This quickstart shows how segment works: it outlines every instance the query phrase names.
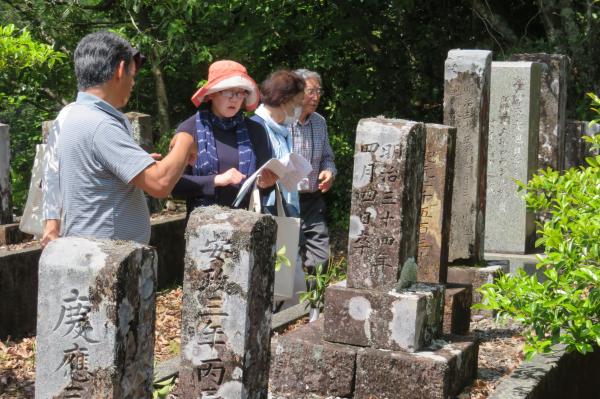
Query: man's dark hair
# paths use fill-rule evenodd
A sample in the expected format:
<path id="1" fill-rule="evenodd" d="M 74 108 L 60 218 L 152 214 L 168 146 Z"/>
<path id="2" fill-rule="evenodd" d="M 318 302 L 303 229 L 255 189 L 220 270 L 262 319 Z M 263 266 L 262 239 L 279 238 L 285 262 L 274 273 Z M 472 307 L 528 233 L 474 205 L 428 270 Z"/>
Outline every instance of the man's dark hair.
<path id="1" fill-rule="evenodd" d="M 305 83 L 303 79 L 295 73 L 288 70 L 279 70 L 272 73 L 261 85 L 260 89 L 261 89 L 262 100 L 267 106 L 277 107 L 290 101 L 298 94 L 304 91 Z"/>
<path id="2" fill-rule="evenodd" d="M 79 90 L 83 90 L 103 84 L 112 78 L 120 62 L 124 60 L 127 72 L 136 50 L 131 46 L 129 42 L 115 34 L 107 31 L 99 31 L 85 36 L 77 45 L 74 55 L 75 72 L 77 79 Z"/>

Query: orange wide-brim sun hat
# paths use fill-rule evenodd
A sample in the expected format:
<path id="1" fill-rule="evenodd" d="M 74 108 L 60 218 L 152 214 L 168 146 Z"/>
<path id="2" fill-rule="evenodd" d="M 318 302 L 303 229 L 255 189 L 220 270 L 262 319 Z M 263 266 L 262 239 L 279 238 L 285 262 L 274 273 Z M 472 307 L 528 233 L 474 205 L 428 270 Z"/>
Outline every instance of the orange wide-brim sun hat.
<path id="1" fill-rule="evenodd" d="M 245 100 L 245 110 L 252 111 L 259 105 L 260 96 L 258 87 L 254 80 L 249 76 L 245 67 L 237 62 L 228 60 L 219 60 L 210 65 L 208 73 L 208 79 L 207 83 L 194 93 L 191 99 L 197 108 L 205 100 L 207 95 L 228 89 L 239 88 L 246 90 L 249 94 Z"/>

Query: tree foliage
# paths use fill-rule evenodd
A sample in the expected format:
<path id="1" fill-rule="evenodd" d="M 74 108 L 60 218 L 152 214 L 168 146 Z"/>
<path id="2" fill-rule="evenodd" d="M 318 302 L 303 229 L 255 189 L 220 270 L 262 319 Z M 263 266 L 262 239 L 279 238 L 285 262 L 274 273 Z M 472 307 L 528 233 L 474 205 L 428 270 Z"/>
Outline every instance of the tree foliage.
<path id="1" fill-rule="evenodd" d="M 355 128 L 360 118 L 380 115 L 431 122 L 442 121 L 443 66 L 448 50 L 455 48 L 487 48 L 494 51 L 496 59 L 506 59 L 512 52 L 539 51 L 565 53 L 572 58 L 574 67 L 569 91 L 571 118 L 585 120 L 587 110 L 577 100 L 585 90 L 600 92 L 600 67 L 595 60 L 600 59 L 600 47 L 593 44 L 600 30 L 599 3 L 590 1 L 583 2 L 510 0 L 503 2 L 452 0 L 421 2 L 410 0 L 237 0 L 221 1 L 187 0 L 94 0 L 28 1 L 0 0 L 0 15 L 20 28 L 27 27 L 35 40 L 48 45 L 70 58 L 78 40 L 86 34 L 99 29 L 112 29 L 127 37 L 149 57 L 149 67 L 142 70 L 128 109 L 155 115 L 155 139 L 166 143 L 175 126 L 194 111 L 189 99 L 200 81 L 206 78 L 209 64 L 216 59 L 234 59 L 246 65 L 250 74 L 259 82 L 275 69 L 280 67 L 313 69 L 323 74 L 325 91 L 319 111 L 326 117 L 340 173 L 328 198 L 330 218 L 334 229 L 345 228 L 347 224 Z M 52 68 L 41 84 L 44 93 L 34 106 L 25 104 L 21 114 L 3 118 L 3 122 L 21 127 L 32 137 L 39 137 L 39 124 L 52 113 L 39 112 L 40 107 L 56 112 L 75 96 L 76 89 L 71 62 Z"/>
<path id="2" fill-rule="evenodd" d="M 563 174 L 547 169 L 534 176 L 528 184 L 519 183 L 528 207 L 535 212 L 547 212 L 549 217 L 539 228 L 540 237 L 535 245 L 545 247 L 545 257 L 540 258 L 537 267 L 543 270 L 546 280 L 540 283 L 536 275 L 528 276 L 522 271 L 516 276 L 504 275 L 495 282 L 481 287 L 484 298 L 482 308 L 497 310 L 503 315 L 509 316 L 521 321 L 529 328 L 526 338 L 526 355 L 530 358 L 536 353 L 545 353 L 553 350 L 553 346 L 560 343 L 566 345 L 567 351 L 592 352 L 600 343 L 600 155 L 587 158 L 588 167 L 571 168 Z M 600 150 L 600 135 L 584 138 L 592 144 L 592 150 Z M 600 106 L 600 98 L 591 95 L 596 107 Z"/>

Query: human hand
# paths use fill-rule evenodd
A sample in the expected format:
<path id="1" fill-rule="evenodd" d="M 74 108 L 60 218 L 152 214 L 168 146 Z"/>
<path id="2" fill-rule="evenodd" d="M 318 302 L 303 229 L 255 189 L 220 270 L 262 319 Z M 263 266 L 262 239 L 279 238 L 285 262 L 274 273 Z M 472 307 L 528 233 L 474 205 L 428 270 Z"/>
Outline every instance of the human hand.
<path id="1" fill-rule="evenodd" d="M 159 153 L 149 153 L 150 157 L 156 161 L 158 161 L 162 159 L 162 155 Z"/>
<path id="2" fill-rule="evenodd" d="M 265 188 L 273 186 L 278 179 L 278 176 L 270 170 L 268 169 L 263 169 L 260 173 L 257 180 L 257 186 L 264 189 Z"/>
<path id="3" fill-rule="evenodd" d="M 59 238 L 60 228 L 60 219 L 48 219 L 45 224 L 43 234 L 40 243 L 43 249 L 47 246 L 49 242 L 58 238 Z"/>
<path id="4" fill-rule="evenodd" d="M 240 183 L 246 176 L 240 172 L 235 168 L 231 168 L 223 173 L 215 176 L 214 183 L 215 186 L 221 186 L 236 185 Z"/>
<path id="5" fill-rule="evenodd" d="M 318 189 L 322 191 L 324 193 L 328 191 L 331 187 L 332 186 L 334 177 L 332 172 L 328 170 L 324 170 L 319 173 L 318 180 L 319 180 Z"/>

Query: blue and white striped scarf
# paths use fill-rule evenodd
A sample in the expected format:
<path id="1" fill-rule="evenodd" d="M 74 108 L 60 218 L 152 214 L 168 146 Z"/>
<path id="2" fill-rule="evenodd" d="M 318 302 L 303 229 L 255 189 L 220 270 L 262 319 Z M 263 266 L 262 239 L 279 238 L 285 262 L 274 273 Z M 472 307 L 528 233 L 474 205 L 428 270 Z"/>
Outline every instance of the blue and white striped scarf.
<path id="1" fill-rule="evenodd" d="M 248 132 L 244 117 L 241 111 L 232 118 L 219 118 L 207 108 L 203 107 L 196 112 L 196 122 L 198 153 L 198 157 L 194 169 L 194 175 L 199 175 L 204 176 L 211 175 L 215 175 L 219 173 L 219 162 L 213 130 L 213 125 L 225 130 L 236 128 L 237 145 L 239 157 L 238 170 L 244 175 L 249 176 L 255 172 L 256 168 L 256 157 Z"/>

